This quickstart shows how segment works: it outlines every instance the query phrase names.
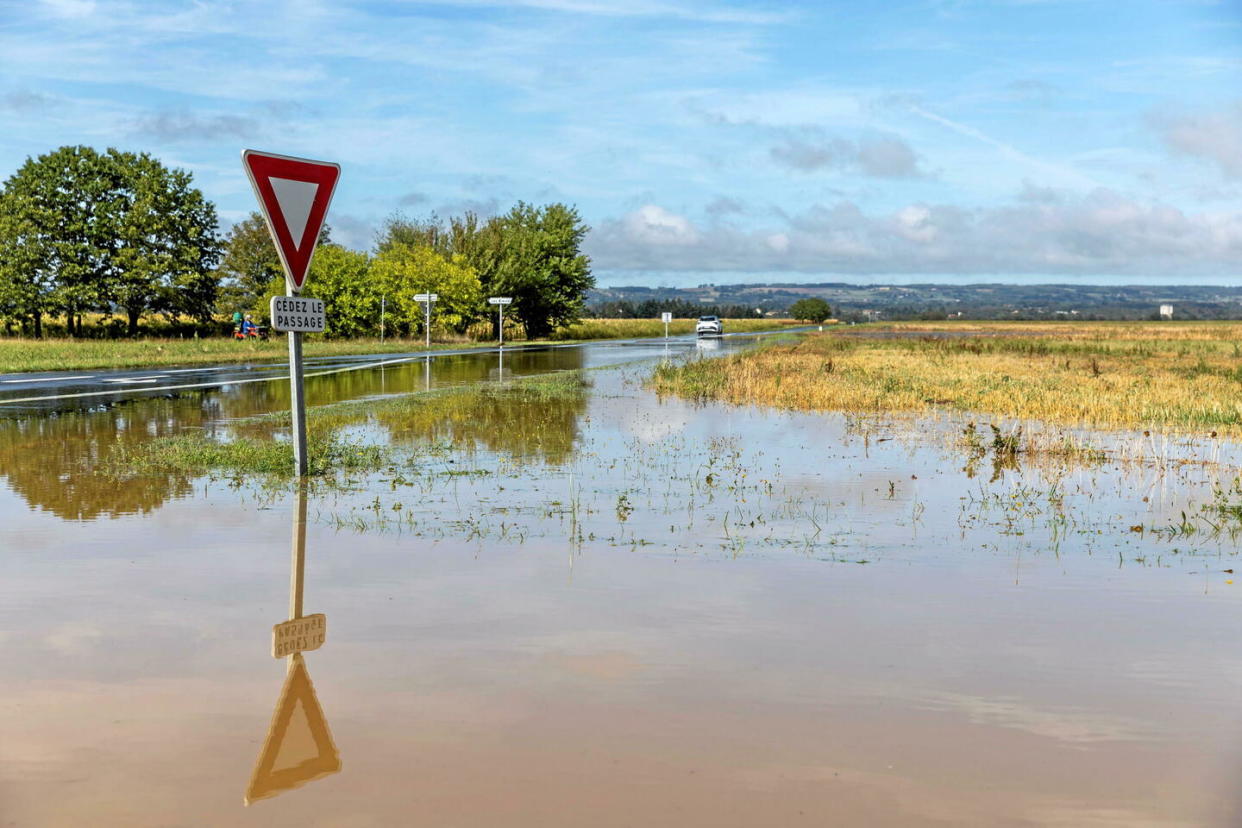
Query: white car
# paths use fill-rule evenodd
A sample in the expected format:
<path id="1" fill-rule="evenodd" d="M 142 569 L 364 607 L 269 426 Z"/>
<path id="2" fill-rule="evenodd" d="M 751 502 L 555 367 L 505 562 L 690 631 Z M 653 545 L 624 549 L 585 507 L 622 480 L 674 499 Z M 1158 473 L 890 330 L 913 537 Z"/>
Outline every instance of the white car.
<path id="1" fill-rule="evenodd" d="M 699 336 L 719 336 L 723 334 L 723 325 L 721 320 L 716 316 L 701 316 L 698 321 L 696 327 L 696 334 Z"/>

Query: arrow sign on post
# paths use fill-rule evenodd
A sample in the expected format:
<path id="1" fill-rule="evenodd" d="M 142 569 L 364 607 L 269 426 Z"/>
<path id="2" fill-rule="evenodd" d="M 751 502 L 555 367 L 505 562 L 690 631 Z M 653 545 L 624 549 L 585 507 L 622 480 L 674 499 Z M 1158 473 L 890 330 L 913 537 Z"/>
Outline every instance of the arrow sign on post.
<path id="1" fill-rule="evenodd" d="M 425 304 L 425 345 L 429 350 L 430 344 L 431 304 L 438 300 L 438 294 L 434 293 L 421 293 L 414 296 L 415 301 Z"/>
<path id="2" fill-rule="evenodd" d="M 498 312 L 498 323 L 499 345 L 503 347 L 503 312 L 504 306 L 511 304 L 513 300 L 511 297 L 490 297 L 487 303 L 497 306 Z"/>
<path id="3" fill-rule="evenodd" d="M 340 173 L 339 164 L 291 157 L 244 149 L 242 160 L 275 244 L 286 278 L 286 295 L 293 298 L 303 288 L 318 238 Z M 322 329 L 321 317 L 308 324 L 304 318 L 282 329 L 289 330 L 292 430 L 296 474 L 302 476 L 307 473 L 307 459 L 301 337 L 304 330 Z"/>

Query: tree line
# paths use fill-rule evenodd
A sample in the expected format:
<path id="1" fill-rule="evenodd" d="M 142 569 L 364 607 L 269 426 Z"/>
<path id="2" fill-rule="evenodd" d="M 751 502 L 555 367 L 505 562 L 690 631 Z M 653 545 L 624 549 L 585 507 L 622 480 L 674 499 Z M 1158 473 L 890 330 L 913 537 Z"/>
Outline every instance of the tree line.
<path id="1" fill-rule="evenodd" d="M 679 299 L 646 299 L 644 300 L 610 300 L 593 303 L 587 308 L 587 316 L 594 318 L 649 319 L 659 317 L 662 312 L 671 312 L 675 318 L 694 318 L 706 315 L 737 319 L 748 318 L 763 318 L 762 310 L 738 304 L 708 304 Z"/>
<path id="2" fill-rule="evenodd" d="M 172 324 L 187 318 L 206 331 L 216 328 L 215 313 L 245 311 L 265 319 L 270 296 L 285 293 L 283 271 L 262 217 L 255 212 L 220 236 L 214 205 L 193 185 L 190 173 L 166 167 L 150 155 L 73 146 L 28 159 L 0 188 L 0 323 L 7 334 L 43 335 L 46 318 L 62 318 L 69 336 L 85 336 L 84 314 L 100 314 L 104 323 L 93 330 L 137 335 L 142 317 L 160 313 Z M 505 318 L 521 324 L 530 338 L 544 336 L 584 315 L 586 291 L 594 285 L 589 259 L 580 249 L 588 229 L 575 208 L 562 204 L 535 205 L 520 203 L 503 215 L 413 219 L 394 214 L 383 225 L 370 252 L 356 251 L 333 242 L 329 228 L 323 229 L 303 294 L 325 301 L 329 337 L 377 334 L 383 316 L 388 330 L 397 335 L 421 334 L 425 316 L 414 294 L 439 293 L 432 324 L 456 334 L 494 315 L 488 296 L 513 297 Z"/>

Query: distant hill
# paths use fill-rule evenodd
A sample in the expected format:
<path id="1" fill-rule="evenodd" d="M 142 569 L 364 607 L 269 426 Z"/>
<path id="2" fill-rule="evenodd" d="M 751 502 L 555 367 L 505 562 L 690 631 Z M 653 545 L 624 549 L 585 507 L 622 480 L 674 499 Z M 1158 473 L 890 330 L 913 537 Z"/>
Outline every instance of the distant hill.
<path id="1" fill-rule="evenodd" d="M 657 305 L 676 303 L 677 307 L 735 308 L 781 316 L 795 300 L 816 296 L 830 303 L 842 319 L 934 319 L 947 318 L 980 319 L 1053 319 L 1057 318 L 1133 320 L 1158 318 L 1160 305 L 1172 305 L 1174 319 L 1242 319 L 1242 286 L 1144 285 L 1114 286 L 1060 284 L 1031 285 L 995 284 L 950 285 L 946 284 L 880 285 L 873 286 L 842 283 L 794 284 L 755 284 L 703 285 L 692 288 L 617 287 L 592 289 L 588 295 L 588 306 L 607 315 L 619 315 L 618 308 L 651 308 Z"/>

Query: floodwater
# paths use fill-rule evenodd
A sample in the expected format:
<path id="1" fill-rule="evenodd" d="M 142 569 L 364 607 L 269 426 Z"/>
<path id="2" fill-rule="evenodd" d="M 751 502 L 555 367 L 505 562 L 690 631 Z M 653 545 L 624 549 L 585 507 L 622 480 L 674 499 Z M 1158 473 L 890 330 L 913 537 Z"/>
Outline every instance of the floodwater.
<path id="1" fill-rule="evenodd" d="M 692 343 L 507 353 L 502 373 L 493 352 L 313 378 L 311 404 L 433 390 L 447 401 L 413 416 L 395 409 L 347 426 L 355 436 L 400 446 L 404 458 L 380 471 L 297 489 L 223 477 L 154 476 L 118 483 L 94 473 L 118 447 L 193 428 L 221 434 L 252 427 L 238 420 L 287 406 L 287 388 L 263 382 L 57 413 L 16 410 L 0 422 L 0 654 L 0 825 L 640 826 L 869 825 L 1227 826 L 1242 823 L 1242 582 L 1232 583 L 1236 543 L 1225 520 L 1201 508 L 1226 495 L 1236 475 L 1230 447 L 1116 435 L 1103 462 L 998 457 L 961 447 L 959 422 L 853 418 L 659 400 L 641 386 L 657 359 L 700 357 Z M 516 385 L 523 375 L 586 368 L 591 387 L 551 398 L 446 393 L 435 388 Z M 273 625 L 305 615 L 300 656 L 274 659 Z"/>

